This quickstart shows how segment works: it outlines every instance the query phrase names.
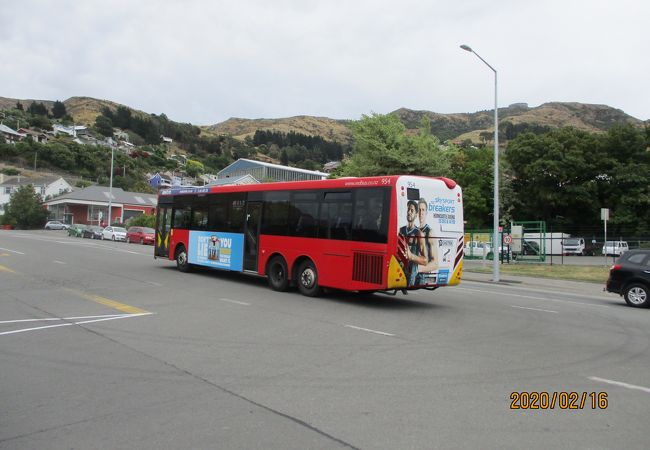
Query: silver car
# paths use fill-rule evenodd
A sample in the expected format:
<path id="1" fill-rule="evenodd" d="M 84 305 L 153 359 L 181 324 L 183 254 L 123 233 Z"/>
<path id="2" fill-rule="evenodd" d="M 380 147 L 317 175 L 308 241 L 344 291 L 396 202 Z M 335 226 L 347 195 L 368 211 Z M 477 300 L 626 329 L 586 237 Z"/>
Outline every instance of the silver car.
<path id="1" fill-rule="evenodd" d="M 44 228 L 47 230 L 57 230 L 68 229 L 69 225 L 63 222 L 56 220 L 51 220 L 53 221 L 49 221 L 46 223 Z"/>

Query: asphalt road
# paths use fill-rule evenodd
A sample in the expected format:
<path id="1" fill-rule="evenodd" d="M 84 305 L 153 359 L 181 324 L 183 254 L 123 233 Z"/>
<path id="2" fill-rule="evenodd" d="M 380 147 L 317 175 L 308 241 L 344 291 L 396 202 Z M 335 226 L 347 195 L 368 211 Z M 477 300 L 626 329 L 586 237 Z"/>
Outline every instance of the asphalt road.
<path id="1" fill-rule="evenodd" d="M 179 273 L 170 261 L 154 260 L 150 246 L 70 238 L 62 231 L 0 231 L 0 449 L 222 448 L 309 449 L 352 448 L 375 449 L 488 448 L 648 448 L 647 418 L 650 413 L 650 311 L 628 308 L 619 297 L 594 288 L 548 282 L 545 286 L 464 281 L 462 286 L 395 296 L 332 294 L 316 299 L 269 290 L 264 280 L 240 274 L 217 272 Z M 542 393 L 535 409 L 513 409 L 512 393 L 521 393 L 516 405 L 528 406 L 529 393 Z M 578 393 L 576 402 L 567 393 Z"/>

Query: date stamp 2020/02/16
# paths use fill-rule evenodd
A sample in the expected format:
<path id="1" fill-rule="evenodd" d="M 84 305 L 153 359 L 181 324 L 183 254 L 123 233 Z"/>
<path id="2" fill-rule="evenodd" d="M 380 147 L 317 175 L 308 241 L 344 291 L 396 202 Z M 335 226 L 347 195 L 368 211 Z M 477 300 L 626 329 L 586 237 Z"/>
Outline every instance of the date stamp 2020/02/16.
<path id="1" fill-rule="evenodd" d="M 582 409 L 603 410 L 608 408 L 608 394 L 605 392 L 560 392 L 556 391 L 552 392 L 544 391 L 523 391 L 510 393 L 510 409 L 533 410 L 546 410 L 550 409 L 571 410 L 584 410 Z"/>

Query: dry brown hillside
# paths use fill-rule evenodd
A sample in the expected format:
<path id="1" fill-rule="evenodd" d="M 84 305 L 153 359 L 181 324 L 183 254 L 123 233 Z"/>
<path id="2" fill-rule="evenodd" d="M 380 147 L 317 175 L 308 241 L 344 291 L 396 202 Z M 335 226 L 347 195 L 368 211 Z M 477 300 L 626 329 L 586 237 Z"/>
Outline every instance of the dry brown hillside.
<path id="1" fill-rule="evenodd" d="M 128 108 L 128 106 L 107 100 L 102 100 L 89 97 L 72 97 L 63 101 L 66 108 L 67 113 L 71 115 L 76 123 L 80 124 L 89 125 L 94 124 L 96 117 L 101 114 L 101 110 L 106 106 L 113 111 L 117 110 L 117 106 L 124 106 Z M 14 108 L 19 100 L 25 110 L 32 102 L 43 103 L 50 111 L 55 101 L 50 100 L 26 99 L 17 99 L 0 97 L 0 110 Z M 130 108 L 132 112 L 137 114 L 148 115 L 148 113 Z"/>
<path id="2" fill-rule="evenodd" d="M 297 116 L 295 117 L 276 119 L 251 119 L 231 118 L 224 122 L 200 128 L 210 134 L 227 134 L 240 139 L 243 139 L 248 136 L 253 136 L 256 130 L 271 130 L 286 133 L 293 131 L 294 132 L 313 136 L 317 135 L 327 140 L 334 140 L 343 143 L 351 142 L 352 134 L 345 121 L 341 121 L 322 117 L 304 116 Z"/>

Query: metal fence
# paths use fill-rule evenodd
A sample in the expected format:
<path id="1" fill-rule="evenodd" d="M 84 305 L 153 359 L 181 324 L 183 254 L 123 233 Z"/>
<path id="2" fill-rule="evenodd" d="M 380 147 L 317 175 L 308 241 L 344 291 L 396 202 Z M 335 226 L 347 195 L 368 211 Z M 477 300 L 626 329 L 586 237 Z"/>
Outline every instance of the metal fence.
<path id="1" fill-rule="evenodd" d="M 637 249 L 650 249 L 650 236 L 607 236 L 608 245 L 606 249 L 604 236 L 591 236 L 587 237 L 575 236 L 560 232 L 546 232 L 544 227 L 536 227 L 534 232 L 527 228 L 519 235 L 512 234 L 510 228 L 500 232 L 498 245 L 493 245 L 493 233 L 491 229 L 469 230 L 465 233 L 465 258 L 469 260 L 492 260 L 495 254 L 503 264 L 530 263 L 569 264 L 587 265 L 592 264 L 610 264 L 621 254 L 628 250 Z"/>

